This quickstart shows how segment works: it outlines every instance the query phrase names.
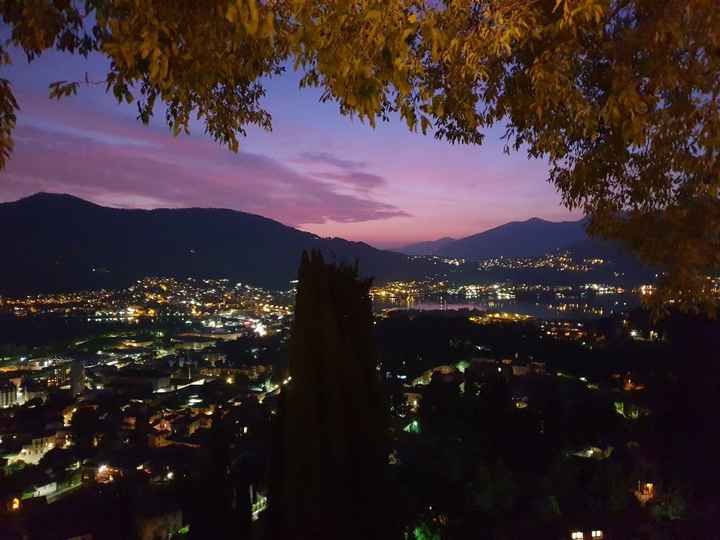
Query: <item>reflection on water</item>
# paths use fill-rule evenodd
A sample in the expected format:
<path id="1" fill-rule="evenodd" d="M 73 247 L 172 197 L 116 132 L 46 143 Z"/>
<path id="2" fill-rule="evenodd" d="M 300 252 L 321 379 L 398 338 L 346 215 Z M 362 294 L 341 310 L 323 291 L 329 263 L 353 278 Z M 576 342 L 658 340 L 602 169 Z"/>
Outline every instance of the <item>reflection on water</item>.
<path id="1" fill-rule="evenodd" d="M 469 302 L 466 297 L 452 296 L 414 298 L 399 300 L 375 300 L 374 307 L 377 311 L 388 310 L 417 310 L 421 311 L 470 310 L 509 312 L 518 313 L 542 319 L 586 319 L 597 318 L 628 310 L 638 305 L 638 299 L 632 294 L 610 294 L 592 297 L 578 297 L 559 299 L 533 301 L 512 299 L 499 299 L 491 297 L 478 298 Z"/>

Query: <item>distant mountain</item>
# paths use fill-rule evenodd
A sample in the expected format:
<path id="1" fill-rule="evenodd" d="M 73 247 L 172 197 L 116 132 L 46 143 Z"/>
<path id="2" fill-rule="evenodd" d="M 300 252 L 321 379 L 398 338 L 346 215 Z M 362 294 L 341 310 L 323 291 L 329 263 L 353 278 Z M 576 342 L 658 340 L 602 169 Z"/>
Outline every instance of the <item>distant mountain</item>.
<path id="1" fill-rule="evenodd" d="M 421 255 L 436 255 L 441 250 L 456 241 L 456 239 L 449 237 L 445 237 L 432 241 L 428 241 L 411 244 L 398 249 L 399 252 L 412 256 Z"/>
<path id="2" fill-rule="evenodd" d="M 594 279 L 609 283 L 618 281 L 624 284 L 646 282 L 652 279 L 657 271 L 642 263 L 619 242 L 604 240 L 586 235 L 587 219 L 562 222 L 551 222 L 536 217 L 525 221 L 508 223 L 478 234 L 454 240 L 449 238 L 415 244 L 399 250 L 410 255 L 421 254 L 465 259 L 470 262 L 499 257 L 512 258 L 522 258 L 537 257 L 559 251 L 568 251 L 575 260 L 594 258 L 604 259 L 606 263 L 591 275 L 572 275 L 549 269 L 500 269 L 474 274 L 471 268 L 475 266 L 470 264 L 460 269 L 466 279 L 493 280 L 517 280 L 528 283 L 555 283 Z"/>
<path id="3" fill-rule="evenodd" d="M 427 249 L 426 254 L 477 260 L 499 257 L 531 257 L 538 256 L 579 243 L 587 238 L 585 231 L 586 220 L 559 222 L 551 222 L 536 217 L 523 221 L 511 222 L 471 236 L 454 240 L 445 239 L 408 246 L 413 253 L 419 254 L 418 250 Z M 400 250 L 406 253 L 410 253 L 407 248 Z"/>
<path id="4" fill-rule="evenodd" d="M 303 249 L 320 249 L 331 259 L 348 262 L 359 260 L 361 273 L 383 280 L 423 275 L 428 265 L 398 253 L 380 250 L 360 242 L 352 242 L 337 238 L 325 239 L 260 216 L 231 210 L 193 208 L 185 209 L 129 210 L 103 207 L 69 195 L 40 193 L 14 202 L 0 204 L 0 229 L 3 233 L 0 273 L 0 294 L 22 295 L 39 292 L 122 287 L 144 276 L 163 276 L 209 278 L 227 278 L 261 286 L 285 288 L 295 276 Z"/>

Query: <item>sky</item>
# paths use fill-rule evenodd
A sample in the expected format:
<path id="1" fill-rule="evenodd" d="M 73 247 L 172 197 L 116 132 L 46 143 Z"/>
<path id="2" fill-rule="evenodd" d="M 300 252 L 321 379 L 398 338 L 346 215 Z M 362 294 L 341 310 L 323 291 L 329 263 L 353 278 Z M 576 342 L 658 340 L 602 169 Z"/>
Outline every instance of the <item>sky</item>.
<path id="1" fill-rule="evenodd" d="M 501 127 L 489 131 L 483 146 L 452 145 L 408 130 L 402 121 L 381 123 L 374 129 L 356 119 L 340 116 L 336 103 L 319 103 L 319 91 L 298 88 L 298 75 L 292 72 L 266 81 L 267 95 L 263 103 L 274 119 L 272 133 L 252 128 L 240 142 L 240 152 L 234 153 L 205 136 L 201 125 L 192 126 L 191 135 L 171 136 L 160 113 L 146 127 L 136 120 L 136 105 L 119 104 L 99 86 L 82 86 L 77 96 L 56 101 L 48 99 L 48 84 L 61 80 L 103 80 L 105 64 L 101 57 L 87 59 L 52 52 L 29 64 L 21 54 L 13 54 L 13 65 L 3 69 L 3 77 L 9 79 L 20 104 L 13 157 L 0 176 L 0 201 L 11 201 L 40 191 L 72 194 L 106 206 L 131 208 L 188 207 L 228 208 L 262 215 L 322 236 L 336 236 L 387 248 L 448 236 L 464 237 L 508 222 L 536 217 L 557 221 L 580 218 L 562 207 L 556 190 L 546 181 L 548 166 L 543 160 L 530 160 L 522 153 L 504 154 Z"/>

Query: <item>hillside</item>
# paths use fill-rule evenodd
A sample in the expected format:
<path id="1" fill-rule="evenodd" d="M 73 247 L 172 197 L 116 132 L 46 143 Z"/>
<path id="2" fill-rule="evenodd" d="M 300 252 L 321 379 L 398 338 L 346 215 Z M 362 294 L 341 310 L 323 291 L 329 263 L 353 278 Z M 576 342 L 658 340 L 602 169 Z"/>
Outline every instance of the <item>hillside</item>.
<path id="1" fill-rule="evenodd" d="M 439 251 L 453 243 L 457 240 L 450 237 L 444 237 L 439 239 L 431 241 L 426 241 L 408 245 L 403 247 L 398 250 L 402 253 L 413 256 L 422 255 L 435 255 L 439 253 Z"/>
<path id="2" fill-rule="evenodd" d="M 402 254 L 376 249 L 364 243 L 347 241 L 339 238 L 325 239 L 260 216 L 231 210 L 193 208 L 185 209 L 129 210 L 103 207 L 72 196 L 40 193 L 14 202 L 0 204 L 0 229 L 4 232 L 3 263 L 0 267 L 0 294 L 13 295 L 81 289 L 122 287 L 141 277 L 153 275 L 206 278 L 227 278 L 266 287 L 286 288 L 295 276 L 301 253 L 305 249 L 321 249 L 329 259 L 347 262 L 359 261 L 362 274 L 384 280 L 423 274 L 425 262 L 411 260 Z"/>
<path id="3" fill-rule="evenodd" d="M 470 260 L 479 260 L 500 257 L 531 257 L 538 256 L 579 243 L 587 238 L 585 231 L 585 221 L 552 222 L 536 218 L 532 218 L 525 221 L 511 222 L 474 235 L 454 240 L 446 238 L 431 242 L 424 242 L 401 248 L 401 252 L 413 255 L 423 254 L 462 258 Z"/>

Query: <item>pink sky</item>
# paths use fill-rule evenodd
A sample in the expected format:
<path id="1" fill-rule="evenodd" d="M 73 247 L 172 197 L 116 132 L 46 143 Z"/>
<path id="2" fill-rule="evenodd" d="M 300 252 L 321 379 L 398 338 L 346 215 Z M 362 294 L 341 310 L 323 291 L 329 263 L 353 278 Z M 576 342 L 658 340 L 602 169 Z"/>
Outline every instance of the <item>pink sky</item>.
<path id="1" fill-rule="evenodd" d="M 499 130 L 491 130 L 483 147 L 453 146 L 426 136 L 409 133 L 401 122 L 382 124 L 374 129 L 338 114 L 335 104 L 319 104 L 317 92 L 297 90 L 297 76 L 292 74 L 269 81 L 267 107 L 273 115 L 272 133 L 252 129 L 236 155 L 202 135 L 202 128 L 196 125 L 191 136 L 172 137 L 161 123 L 162 114 L 147 128 L 135 120 L 135 106 L 119 105 L 96 88 L 81 88 L 79 95 L 59 102 L 47 100 L 47 84 L 89 71 L 91 77 L 102 73 L 102 63 L 52 54 L 28 66 L 19 59 L 8 75 L 22 106 L 15 135 L 16 149 L 7 169 L 0 174 L 0 200 L 9 201 L 40 191 L 69 193 L 109 206 L 142 208 L 199 206 L 229 208 L 255 213 L 325 236 L 338 236 L 387 248 L 438 237 L 471 235 L 506 222 L 535 216 L 555 220 L 579 218 L 560 206 L 560 197 L 546 181 L 547 165 L 541 161 L 530 161 L 521 153 L 505 156 Z"/>

